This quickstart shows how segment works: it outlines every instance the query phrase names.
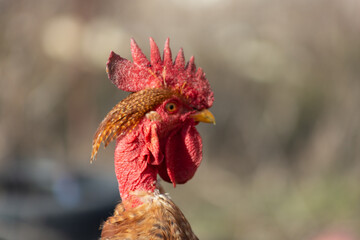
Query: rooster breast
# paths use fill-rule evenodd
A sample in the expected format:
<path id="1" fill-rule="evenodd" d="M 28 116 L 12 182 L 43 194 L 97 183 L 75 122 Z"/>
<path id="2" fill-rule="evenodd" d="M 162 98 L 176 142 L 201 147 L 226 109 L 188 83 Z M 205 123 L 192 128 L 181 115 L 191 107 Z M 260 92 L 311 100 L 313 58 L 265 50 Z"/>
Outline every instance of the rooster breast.
<path id="1" fill-rule="evenodd" d="M 125 208 L 123 203 L 118 204 L 114 212 L 113 216 L 108 218 L 108 220 L 104 223 L 101 236 L 102 240 L 116 240 L 120 239 L 133 240 L 148 240 L 152 239 L 157 240 L 196 240 L 198 239 L 193 232 L 189 223 L 181 211 L 170 198 L 167 194 L 162 194 L 157 191 L 153 192 L 155 193 L 143 192 L 133 193 L 144 203 L 134 208 Z"/>

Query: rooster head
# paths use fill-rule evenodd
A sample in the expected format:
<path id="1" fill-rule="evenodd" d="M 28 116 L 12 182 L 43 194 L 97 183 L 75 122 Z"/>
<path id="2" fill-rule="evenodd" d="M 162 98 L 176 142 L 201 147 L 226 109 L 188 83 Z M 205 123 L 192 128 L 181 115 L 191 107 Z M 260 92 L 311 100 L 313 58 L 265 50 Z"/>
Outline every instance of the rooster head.
<path id="1" fill-rule="evenodd" d="M 201 68 L 196 69 L 193 56 L 186 65 L 183 51 L 181 48 L 173 62 L 168 38 L 166 41 L 162 59 L 158 47 L 152 38 L 150 38 L 150 61 L 144 54 L 136 43 L 134 39 L 131 39 L 131 49 L 133 62 L 121 57 L 115 53 L 111 52 L 106 69 L 110 80 L 120 89 L 131 93 L 128 97 L 117 104 L 108 114 L 98 128 L 93 140 L 92 161 L 96 158 L 99 147 L 102 141 L 106 147 L 112 140 L 117 139 L 115 154 L 115 170 L 119 185 L 119 189 L 123 199 L 132 191 L 139 190 L 151 191 L 155 189 L 156 177 L 158 173 L 165 181 L 172 182 L 174 186 L 186 182 L 193 177 L 202 159 L 202 143 L 201 138 L 195 127 L 198 122 L 216 123 L 214 117 L 208 109 L 212 106 L 214 99 L 212 90 Z"/>

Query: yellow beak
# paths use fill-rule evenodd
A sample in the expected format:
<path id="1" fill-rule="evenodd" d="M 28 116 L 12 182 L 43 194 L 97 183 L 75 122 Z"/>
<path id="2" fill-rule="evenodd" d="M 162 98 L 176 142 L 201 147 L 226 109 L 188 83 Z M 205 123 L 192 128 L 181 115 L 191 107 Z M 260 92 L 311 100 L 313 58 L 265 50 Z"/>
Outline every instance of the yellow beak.
<path id="1" fill-rule="evenodd" d="M 205 109 L 203 110 L 195 113 L 189 116 L 192 118 L 196 121 L 198 122 L 211 123 L 216 124 L 215 119 L 215 118 L 211 112 L 209 110 Z"/>

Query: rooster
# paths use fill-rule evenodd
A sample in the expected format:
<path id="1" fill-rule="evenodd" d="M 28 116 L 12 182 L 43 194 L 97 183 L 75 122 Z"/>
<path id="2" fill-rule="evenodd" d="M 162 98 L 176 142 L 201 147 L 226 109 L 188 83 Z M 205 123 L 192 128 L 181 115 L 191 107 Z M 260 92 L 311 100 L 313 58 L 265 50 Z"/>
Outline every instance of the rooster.
<path id="1" fill-rule="evenodd" d="M 194 239 L 198 239 L 193 232 L 190 225 L 179 208 L 174 203 L 157 182 L 157 175 L 174 186 L 185 183 L 193 177 L 202 159 L 202 140 L 195 127 L 200 122 L 215 123 L 215 118 L 208 109 L 212 106 L 214 99 L 212 90 L 201 68 L 196 69 L 193 56 L 185 66 L 184 52 L 180 49 L 173 63 L 168 39 L 166 40 L 162 59 L 158 47 L 152 38 L 150 38 L 150 60 L 148 60 L 135 41 L 131 38 L 131 50 L 133 62 L 123 58 L 111 51 L 106 70 L 109 78 L 119 89 L 132 93 L 127 97 L 119 102 L 107 115 L 99 126 L 93 139 L 91 161 L 95 159 L 101 143 L 106 147 L 111 141 L 116 139 L 115 157 L 115 170 L 122 202 L 116 206 L 113 216 L 109 217 L 102 227 L 101 239 Z"/>

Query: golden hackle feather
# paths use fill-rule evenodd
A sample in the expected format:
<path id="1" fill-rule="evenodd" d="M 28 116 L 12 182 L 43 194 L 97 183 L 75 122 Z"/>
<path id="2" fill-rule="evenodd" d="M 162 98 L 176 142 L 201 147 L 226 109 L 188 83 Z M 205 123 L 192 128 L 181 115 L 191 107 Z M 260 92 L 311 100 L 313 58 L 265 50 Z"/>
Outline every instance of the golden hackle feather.
<path id="1" fill-rule="evenodd" d="M 122 203 L 118 204 L 114 212 L 113 216 L 109 217 L 102 227 L 102 231 L 101 240 L 108 240 L 122 239 L 133 240 L 196 240 L 198 239 L 193 232 L 189 223 L 181 211 L 170 198 L 167 194 L 160 194 L 157 190 L 153 193 L 141 192 L 136 193 L 136 196 L 145 203 L 135 208 L 125 208 Z"/>
<path id="2" fill-rule="evenodd" d="M 97 153 L 102 142 L 103 142 L 105 147 L 112 141 L 124 133 L 134 128 L 140 121 L 144 117 L 146 113 L 154 109 L 164 101 L 174 95 L 179 95 L 172 90 L 166 89 L 154 88 L 152 89 L 146 89 L 131 94 L 120 102 L 111 110 L 100 124 L 94 136 L 92 147 L 91 162 L 95 160 Z"/>

